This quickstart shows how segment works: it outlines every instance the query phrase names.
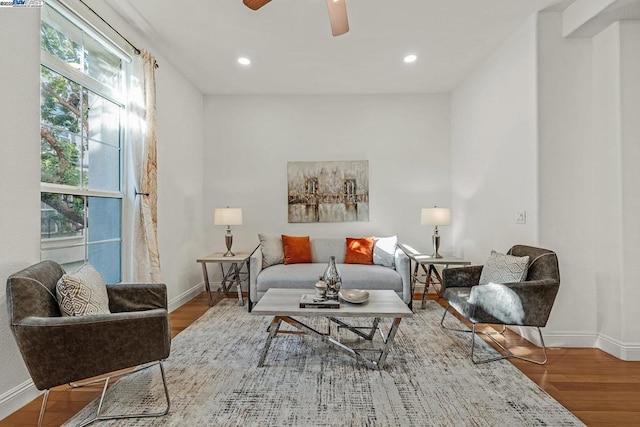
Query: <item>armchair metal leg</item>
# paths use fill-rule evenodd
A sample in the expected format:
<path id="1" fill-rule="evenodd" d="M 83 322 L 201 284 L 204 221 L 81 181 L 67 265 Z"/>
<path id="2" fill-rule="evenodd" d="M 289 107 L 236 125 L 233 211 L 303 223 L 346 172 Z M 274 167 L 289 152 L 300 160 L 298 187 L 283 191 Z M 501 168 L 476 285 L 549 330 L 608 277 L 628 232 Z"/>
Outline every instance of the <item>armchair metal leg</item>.
<path id="1" fill-rule="evenodd" d="M 50 389 L 46 389 L 44 393 L 38 420 L 38 427 L 42 427 L 42 423 L 44 418 L 44 414 L 46 410 L 46 407 L 49 395 Z"/>
<path id="2" fill-rule="evenodd" d="M 514 354 L 494 338 L 494 335 L 502 335 L 506 330 L 506 325 L 502 325 L 501 331 L 491 332 L 476 331 L 476 324 L 472 322 L 472 330 L 467 329 L 453 328 L 445 325 L 444 322 L 446 316 L 449 311 L 450 305 L 447 305 L 442 316 L 440 324 L 443 329 L 460 332 L 471 333 L 471 358 L 474 364 L 480 364 L 510 358 L 514 358 L 536 364 L 543 365 L 548 361 L 546 346 L 540 328 L 536 326 L 542 346 L 542 350 L 544 355 L 544 359 L 540 360 L 533 359 L 520 356 Z M 498 357 L 482 360 L 478 360 L 474 357 L 475 343 L 475 334 L 481 334 L 486 336 L 502 350 L 505 354 Z"/>
<path id="3" fill-rule="evenodd" d="M 146 365 L 131 371 L 100 379 L 99 381 L 104 381 L 104 385 L 103 389 L 95 416 L 81 424 L 82 427 L 92 424 L 97 421 L 117 419 L 142 418 L 153 417 L 158 417 L 166 415 L 170 409 L 170 401 L 163 361 L 158 361 Z M 111 378 L 127 375 L 150 367 L 158 364 L 160 368 L 163 384 L 164 392 L 166 400 L 166 407 L 163 411 L 154 413 L 125 414 L 111 415 L 100 415 L 101 410 L 103 405 L 106 392 Z M 44 394 L 38 421 L 38 427 L 42 426 L 50 389 L 46 389 Z M 97 382 L 99 380 L 92 380 L 75 386 L 73 387 L 79 387 Z"/>
<path id="4" fill-rule="evenodd" d="M 105 382 L 96 413 L 95 417 L 84 422 L 80 425 L 83 427 L 92 424 L 97 421 L 117 419 L 143 418 L 152 417 L 158 417 L 166 415 L 170 409 L 170 401 L 163 361 L 158 361 L 157 364 L 159 365 L 161 373 L 166 401 L 167 404 L 165 409 L 161 412 L 149 413 L 127 414 L 107 415 L 100 415 L 108 385 L 111 377 L 106 377 Z M 157 363 L 144 366 L 146 368 L 152 366 Z M 138 371 L 137 369 L 129 373 Z"/>
<path id="5" fill-rule="evenodd" d="M 542 346 L 544 356 L 544 360 L 537 360 L 516 355 L 500 343 L 490 334 L 483 332 L 478 332 L 478 334 L 482 334 L 486 336 L 494 342 L 505 354 L 497 357 L 481 360 L 476 360 L 474 355 L 476 328 L 476 324 L 472 324 L 471 347 L 471 358 L 474 364 L 480 364 L 504 359 L 513 358 L 541 365 L 545 365 L 548 360 L 546 348 L 540 328 L 536 327 L 538 331 Z"/>
<path id="6" fill-rule="evenodd" d="M 143 370 L 148 368 L 158 363 L 159 362 L 152 362 L 145 364 L 141 365 L 133 369 L 106 377 L 101 377 L 91 380 L 83 382 L 72 382 L 68 384 L 71 388 L 79 388 L 87 386 L 94 384 L 103 382 L 108 379 L 112 379 L 131 374 L 135 372 Z"/>

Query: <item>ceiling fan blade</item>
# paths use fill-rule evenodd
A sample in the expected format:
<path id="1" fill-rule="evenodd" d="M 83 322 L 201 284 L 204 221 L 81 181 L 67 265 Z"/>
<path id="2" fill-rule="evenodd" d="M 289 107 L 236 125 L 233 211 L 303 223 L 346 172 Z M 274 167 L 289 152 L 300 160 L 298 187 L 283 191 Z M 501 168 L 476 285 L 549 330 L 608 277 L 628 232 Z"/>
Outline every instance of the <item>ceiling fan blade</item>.
<path id="1" fill-rule="evenodd" d="M 327 4 L 329 15 L 332 31 L 333 36 L 338 36 L 343 34 L 349 31 L 349 28 L 347 16 L 347 12 L 345 0 L 327 0 Z"/>
<path id="2" fill-rule="evenodd" d="M 271 1 L 272 0 L 243 0 L 244 5 L 248 7 L 253 10 L 257 10 L 265 5 Z"/>

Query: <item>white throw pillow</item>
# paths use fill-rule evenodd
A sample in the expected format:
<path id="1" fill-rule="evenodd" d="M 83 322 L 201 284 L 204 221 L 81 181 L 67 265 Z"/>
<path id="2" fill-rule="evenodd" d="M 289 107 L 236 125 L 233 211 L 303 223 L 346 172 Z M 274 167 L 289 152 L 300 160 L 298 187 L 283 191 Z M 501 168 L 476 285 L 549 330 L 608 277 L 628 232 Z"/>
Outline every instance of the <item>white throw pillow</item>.
<path id="1" fill-rule="evenodd" d="M 259 233 L 258 236 L 260 243 L 262 255 L 262 267 L 265 268 L 274 265 L 284 263 L 284 253 L 282 239 L 280 235 L 264 234 Z"/>
<path id="2" fill-rule="evenodd" d="M 529 256 L 519 257 L 502 254 L 495 251 L 491 251 L 491 255 L 483 267 L 480 279 L 479 284 L 496 283 L 502 284 L 504 283 L 521 282 L 527 277 Z"/>
<path id="3" fill-rule="evenodd" d="M 105 314 L 110 313 L 108 296 L 105 282 L 101 274 L 94 269 L 90 264 L 85 264 L 73 274 L 64 274 L 57 283 L 56 288 L 56 292 L 59 306 L 63 316 L 75 316 Z"/>
<path id="4" fill-rule="evenodd" d="M 395 252 L 397 245 L 397 236 L 393 236 L 389 237 L 375 237 L 375 242 L 373 252 L 373 264 L 380 265 L 392 268 L 396 267 L 395 266 Z"/>

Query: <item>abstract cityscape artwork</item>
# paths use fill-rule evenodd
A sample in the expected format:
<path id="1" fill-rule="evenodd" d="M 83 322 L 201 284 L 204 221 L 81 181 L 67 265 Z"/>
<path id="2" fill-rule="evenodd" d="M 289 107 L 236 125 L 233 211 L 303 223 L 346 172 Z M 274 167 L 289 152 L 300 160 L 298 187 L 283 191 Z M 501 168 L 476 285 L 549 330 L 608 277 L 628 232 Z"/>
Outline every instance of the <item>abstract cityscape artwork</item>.
<path id="1" fill-rule="evenodd" d="M 288 223 L 339 222 L 369 221 L 369 182 L 368 161 L 291 161 L 287 163 L 288 199 Z"/>

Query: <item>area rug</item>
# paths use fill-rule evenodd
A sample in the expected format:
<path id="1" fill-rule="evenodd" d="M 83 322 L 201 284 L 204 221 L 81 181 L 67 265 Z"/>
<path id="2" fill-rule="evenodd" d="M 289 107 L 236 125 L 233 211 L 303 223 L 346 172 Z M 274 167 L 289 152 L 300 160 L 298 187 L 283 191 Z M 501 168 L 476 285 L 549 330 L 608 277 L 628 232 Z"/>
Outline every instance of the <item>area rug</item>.
<path id="1" fill-rule="evenodd" d="M 166 363 L 168 385 L 172 404 L 170 413 L 162 418 L 111 421 L 99 425 L 156 426 L 497 426 L 579 426 L 583 423 L 507 361 L 475 365 L 469 359 L 469 334 L 442 330 L 439 325 L 443 308 L 430 300 L 426 309 L 418 309 L 414 317 L 402 321 L 385 368 L 379 371 L 367 369 L 348 356 L 311 337 L 292 334 L 278 335 L 273 341 L 264 366 L 258 369 L 257 364 L 265 339 L 269 318 L 250 314 L 232 300 L 225 300 L 210 309 L 198 320 L 173 340 L 171 354 Z M 163 401 L 159 370 L 155 367 L 124 378 L 109 389 L 103 413 L 161 408 Z M 98 402 L 93 402 L 65 425 L 74 426 L 93 414 Z M 342 339 L 357 339 L 349 331 L 332 329 Z M 490 356 L 496 352 L 483 342 L 479 356 Z M 317 327 L 327 329 L 326 319 Z"/>

